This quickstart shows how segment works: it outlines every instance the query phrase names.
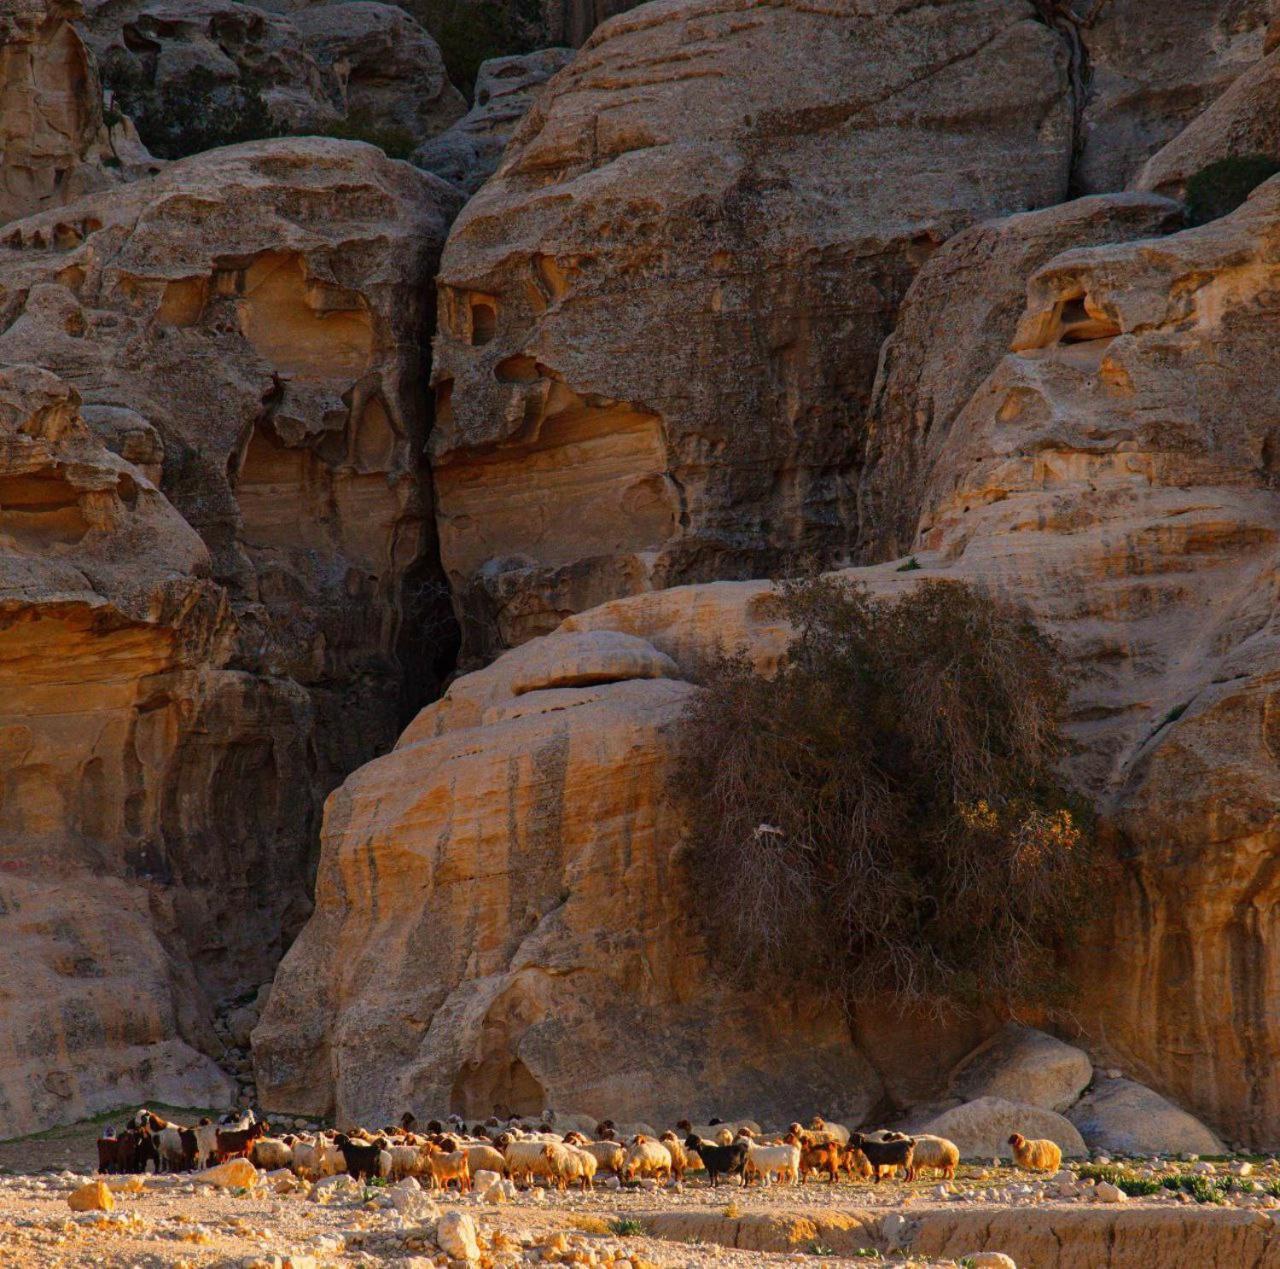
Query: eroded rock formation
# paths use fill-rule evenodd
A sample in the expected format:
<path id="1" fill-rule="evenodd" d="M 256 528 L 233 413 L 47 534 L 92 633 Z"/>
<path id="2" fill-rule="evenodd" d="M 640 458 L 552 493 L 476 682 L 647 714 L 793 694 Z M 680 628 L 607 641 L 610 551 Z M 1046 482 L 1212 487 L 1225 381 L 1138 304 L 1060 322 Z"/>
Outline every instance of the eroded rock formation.
<path id="1" fill-rule="evenodd" d="M 211 1048 L 208 1025 L 193 1007 L 198 993 L 189 962 L 173 960 L 157 931 L 172 921 L 142 833 L 160 820 L 164 772 L 175 759 L 184 705 L 198 698 L 202 666 L 213 659 L 226 612 L 220 589 L 211 581 L 208 550 L 140 468 L 110 452 L 82 421 L 77 393 L 58 377 L 31 365 L 0 368 L 0 829 L 0 1130 L 9 1135 L 151 1095 L 204 1105 L 228 1100 L 230 1080 L 196 1046 Z"/>
<path id="2" fill-rule="evenodd" d="M 1147 0 L 1071 0 L 1071 9 L 1082 19 L 1096 12 L 1096 20 L 1080 34 L 1087 61 L 1087 96 L 1080 113 L 1081 129 L 1076 179 L 1080 193 L 1120 191 L 1130 185 L 1148 158 L 1177 135 L 1262 56 L 1272 0 L 1183 0 L 1154 4 Z"/>
<path id="3" fill-rule="evenodd" d="M 514 131 L 553 76 L 573 59 L 572 49 L 550 48 L 527 54 L 491 59 L 481 64 L 474 88 L 474 104 L 467 114 L 446 131 L 418 148 L 411 159 L 416 165 L 446 179 L 468 195 L 475 194 L 483 183 L 496 171 L 505 148 Z"/>
<path id="4" fill-rule="evenodd" d="M 1085 1047 L 1141 1076 L 1233 1139 L 1264 1145 L 1280 1139 L 1280 1091 L 1269 1056 L 1278 1042 L 1267 1000 L 1276 957 L 1271 873 L 1280 804 L 1275 747 L 1277 414 L 1271 354 L 1278 317 L 1274 273 L 1280 178 L 1226 220 L 1165 236 L 1066 251 L 1033 271 L 1009 352 L 999 357 L 918 470 L 917 573 L 889 564 L 849 572 L 881 594 L 929 577 L 965 579 L 1027 601 L 1073 661 L 1073 775 L 1095 799 L 1121 874 L 1114 911 L 1077 954 L 1078 1000 L 1062 1028 L 1079 1027 Z M 746 644 L 766 671 L 786 639 L 761 606 L 768 582 L 691 586 L 617 600 L 567 620 L 559 631 L 458 682 L 414 724 L 395 753 L 357 774 L 329 804 L 317 914 L 288 957 L 256 1040 L 265 1087 L 287 1105 L 308 1089 L 327 1088 L 339 1110 L 370 1106 L 355 1037 L 375 1030 L 383 1045 L 399 1042 L 401 1078 L 377 1090 L 379 1114 L 418 1094 L 472 1107 L 467 1061 L 507 1073 L 530 1098 L 614 1097 L 613 1108 L 639 1106 L 615 1086 L 569 1073 L 565 1055 L 612 1036 L 638 990 L 666 1017 L 690 1003 L 687 983 L 657 973 L 627 994 L 591 988 L 622 932 L 658 930 L 610 901 L 679 853 L 679 829 L 657 779 L 675 706 L 690 689 L 669 676 L 615 684 L 524 681 L 520 667 L 536 655 L 548 666 L 584 632 L 612 630 L 643 640 L 689 678 L 708 649 Z M 414 965 L 426 930 L 447 943 L 449 969 L 422 980 L 411 1020 L 369 968 Z M 977 356 L 988 309 L 976 304 L 955 330 L 937 323 L 922 360 L 926 383 L 953 352 Z M 480 936 L 520 879 L 543 871 L 546 907 L 529 912 L 530 940 L 508 915 L 505 945 Z M 1164 228 L 1169 206 L 1125 200 L 1120 208 Z M 500 994 L 518 978 L 539 984 L 512 1013 Z M 594 878 L 579 891 L 583 847 L 557 852 L 583 832 Z M 777 1106 L 799 1087 L 782 1082 L 753 1096 Z M 853 1030 L 844 1052 L 865 1058 L 872 1047 Z M 444 1034 L 478 1037 L 459 1051 L 438 1046 Z M 698 958 L 698 941 L 682 927 L 680 956 Z M 872 1075 L 857 1088 L 869 1099 L 887 1083 Z M 699 969 L 700 1004 L 717 981 Z M 730 1114 L 746 1090 L 727 1085 Z M 458 824 L 483 850 L 458 845 Z M 643 1087 L 662 1087 L 660 1062 Z"/>
<path id="5" fill-rule="evenodd" d="M 607 22 L 557 78 L 516 133 L 501 168 L 462 212 L 442 263 L 432 446 L 444 562 L 465 613 L 468 645 L 476 653 L 548 631 L 563 616 L 614 596 L 695 579 L 773 574 L 809 554 L 831 559 L 848 546 L 862 421 L 879 349 L 914 270 L 940 240 L 975 217 L 1052 203 L 1064 197 L 1072 146 L 1064 43 L 1023 4 L 974 0 L 924 6 L 841 4 L 820 11 L 797 3 L 744 9 L 728 0 L 652 4 Z"/>
<path id="6" fill-rule="evenodd" d="M 267 117 L 256 122 L 290 133 L 343 133 L 408 150 L 446 128 L 465 111 L 465 101 L 446 76 L 439 49 L 425 30 L 398 6 L 372 3 L 336 3 L 285 16 L 236 0 L 87 0 L 82 28 L 118 96 L 144 120 L 144 128 L 173 147 L 204 111 L 227 111 L 233 121 L 252 113 L 239 94 L 259 95 Z"/>
<path id="7" fill-rule="evenodd" d="M 70 457 L 34 464 L 12 448 L 0 473 L 6 614 L 0 700 L 16 714 L 6 745 L 0 838 L 18 876 L 45 881 L 77 863 L 87 922 L 108 931 L 117 902 L 146 922 L 164 947 L 136 1008 L 158 1037 L 179 1034 L 215 1052 L 207 1024 L 212 1005 L 263 983 L 306 914 L 319 804 L 344 774 L 393 741 L 404 704 L 433 694 L 433 658 L 448 644 L 435 591 L 431 510 L 419 467 L 425 424 L 419 376 L 431 311 L 431 277 L 457 196 L 443 183 L 352 143 L 292 139 L 221 150 L 172 165 L 159 177 L 6 226 L 0 268 L 0 366 L 39 362 L 74 384 L 106 476 Z M 117 1062 L 130 1031 L 103 990 L 97 1013 L 80 1004 L 78 979 L 103 972 L 91 946 L 83 968 L 49 984 L 41 1007 L 79 1018 L 75 1042 L 42 1057 L 46 1073 Z M 10 1067 L 0 1064 L 10 1132 L 112 1102 L 103 1083 L 38 1110 Z M 35 924 L 23 955 L 50 957 L 77 929 Z M 96 486 L 113 484 L 124 507 L 108 516 Z"/>
<path id="8" fill-rule="evenodd" d="M 73 200 L 85 192 L 112 184 L 120 162 L 104 126 L 101 89 L 93 63 L 71 21 L 81 13 L 80 0 L 5 0 L 0 5 L 0 222 Z M 128 147 L 132 140 L 122 128 L 119 143 Z M 132 161 L 142 157 L 133 148 L 127 157 Z"/>

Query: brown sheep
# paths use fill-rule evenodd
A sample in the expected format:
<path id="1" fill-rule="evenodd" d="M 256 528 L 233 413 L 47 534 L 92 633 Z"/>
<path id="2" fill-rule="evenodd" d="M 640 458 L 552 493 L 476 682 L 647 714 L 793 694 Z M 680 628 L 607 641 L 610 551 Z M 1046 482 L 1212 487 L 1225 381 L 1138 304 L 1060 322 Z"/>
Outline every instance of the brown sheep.
<path id="1" fill-rule="evenodd" d="M 1061 1166 L 1062 1153 L 1060 1147 L 1050 1139 L 1026 1139 L 1021 1134 L 1013 1133 L 1008 1140 L 1008 1144 L 1013 1148 L 1014 1161 L 1019 1168 L 1031 1171 L 1056 1172 Z"/>

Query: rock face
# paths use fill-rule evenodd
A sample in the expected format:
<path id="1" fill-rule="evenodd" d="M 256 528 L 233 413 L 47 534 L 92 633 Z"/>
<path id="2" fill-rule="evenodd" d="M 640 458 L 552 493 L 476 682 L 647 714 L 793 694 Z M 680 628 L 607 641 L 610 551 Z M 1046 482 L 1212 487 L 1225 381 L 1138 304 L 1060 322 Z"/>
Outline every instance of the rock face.
<path id="1" fill-rule="evenodd" d="M 528 54 L 491 59 L 481 64 L 476 81 L 473 108 L 448 130 L 418 148 L 411 159 L 418 166 L 445 179 L 470 196 L 497 170 L 504 150 L 518 123 L 528 112 L 552 76 L 573 60 L 572 49 L 548 48 Z"/>
<path id="2" fill-rule="evenodd" d="M 149 881 L 144 842 L 131 841 L 124 823 L 158 819 L 164 766 L 173 758 L 182 695 L 192 696 L 223 619 L 223 599 L 210 579 L 208 550 L 139 467 L 109 451 L 82 420 L 77 392 L 54 375 L 28 365 L 0 369 L 0 767 L 0 1013 L 0 1128 L 7 1136 L 149 1096 L 195 1105 L 220 1104 L 231 1094 L 230 1081 L 191 1044 L 210 1040 L 193 1007 L 197 992 L 189 962 L 174 964 L 156 932 L 173 893 Z"/>
<path id="3" fill-rule="evenodd" d="M 1280 511 L 1275 495 L 1280 434 L 1268 348 L 1280 321 L 1270 261 L 1280 220 L 1280 181 L 1272 179 L 1233 216 L 1159 240 L 1067 252 L 1033 274 L 1014 347 L 960 414 L 932 476 L 916 545 L 945 564 L 1029 599 L 1078 663 L 1074 732 L 1082 747 L 1074 769 L 1098 802 L 1106 832 L 1122 862 L 1111 927 L 1081 951 L 1079 1018 L 1132 1069 L 1236 1139 L 1269 1143 L 1280 1133 L 1280 1090 L 1267 1056 L 1278 1043 L 1272 1013 L 1262 1005 L 1276 958 L 1269 859 L 1280 828 L 1273 717 L 1278 652 L 1273 581 Z"/>
<path id="4" fill-rule="evenodd" d="M 926 576 L 967 580 L 1026 601 L 1073 662 L 1073 774 L 1100 807 L 1102 836 L 1118 857 L 1112 908 L 1073 958 L 1080 993 L 1064 1026 L 1079 1025 L 1083 1044 L 1139 1075 L 1231 1137 L 1262 1145 L 1280 1139 L 1280 1087 L 1272 1077 L 1275 1021 L 1265 1004 L 1276 956 L 1269 863 L 1277 843 L 1275 568 L 1280 516 L 1275 494 L 1280 437 L 1271 353 L 1279 320 L 1272 264 L 1280 213 L 1280 178 L 1231 216 L 1199 229 L 1066 251 L 1032 271 L 1011 340 L 935 446 L 924 447 L 912 496 L 922 509 L 909 548 L 923 568 L 903 574 L 891 563 L 849 573 L 885 595 Z M 444 1002 L 502 990 L 525 960 L 483 958 L 478 950 L 523 933 L 520 916 L 489 924 L 513 873 L 562 872 L 561 826 L 538 846 L 539 826 L 587 823 L 612 880 L 582 892 L 572 881 L 538 883 L 549 909 L 562 891 L 576 931 L 658 930 L 611 907 L 626 869 L 667 867 L 680 838 L 656 776 L 684 688 L 673 677 L 514 692 L 525 656 L 577 663 L 554 646 L 565 635 L 610 629 L 645 641 L 690 676 L 706 650 L 746 644 L 762 671 L 774 664 L 787 635 L 761 611 L 767 582 L 697 585 L 617 600 L 568 619 L 555 638 L 523 647 L 463 680 L 415 722 L 395 754 L 354 777 L 329 806 L 316 915 L 290 954 L 256 1037 L 264 1088 L 288 1105 L 310 1088 L 331 1088 L 333 1106 L 351 1109 L 374 1078 L 345 1080 L 375 1031 L 382 1051 L 399 1042 L 400 1081 L 377 1092 L 379 1113 L 397 1113 L 398 1096 L 482 1104 L 467 1063 L 495 1062 L 532 1102 L 562 1094 L 547 1040 L 547 996 L 530 1013 L 507 1012 L 486 1033 L 479 1006 L 443 1021 Z M 922 334 L 921 380 L 937 384 L 951 355 L 980 363 L 985 303 Z M 569 786 L 555 769 L 553 810 L 537 811 L 519 779 L 551 761 L 545 727 L 569 727 L 571 756 L 587 744 L 595 777 Z M 555 1008 L 558 1049 L 611 1026 L 620 994 L 611 986 L 589 1004 Z M 387 996 L 367 987 L 425 955 L 408 930 L 450 929 L 449 968 L 420 972 Z M 458 818 L 502 862 L 464 870 L 453 852 Z M 454 773 L 462 762 L 504 772 L 503 818 L 473 802 L 498 776 Z M 1123 219 L 1165 229 L 1169 205 L 1122 202 Z M 663 1013 L 698 990 L 679 979 L 662 989 Z M 628 1092 L 588 1076 L 581 1085 L 625 1105 Z M 441 1047 L 444 1034 L 489 1037 L 464 1051 Z M 784 1105 L 788 1088 L 753 1089 L 759 1105 Z M 841 1051 L 871 1060 L 874 1048 L 853 1033 Z M 553 982 L 587 992 L 588 977 L 578 968 Z M 608 790 L 634 798 L 621 813 L 603 805 Z M 442 914 L 439 886 L 466 877 Z M 587 941 L 578 933 L 554 943 L 557 954 Z M 554 954 L 536 941 L 531 963 L 544 966 Z M 406 1029 L 400 991 L 418 1002 Z M 655 1077 L 656 1098 L 665 1108 L 670 1088 Z"/>
<path id="5" fill-rule="evenodd" d="M 1214 103 L 1148 161 L 1137 178 L 1137 186 L 1177 196 L 1183 195 L 1188 178 L 1214 162 L 1230 157 L 1261 155 L 1280 157 L 1280 48 L 1241 74 Z"/>
<path id="6" fill-rule="evenodd" d="M 676 677 L 673 659 L 637 636 L 571 631 L 528 645 L 482 672 L 464 677 L 415 721 L 394 752 L 360 769 L 327 804 L 316 913 L 283 964 L 253 1043 L 259 1086 L 269 1106 L 371 1120 L 392 1107 L 450 1107 L 467 1117 L 487 1114 L 496 1102 L 532 1114 L 549 1105 L 668 1121 L 718 1109 L 784 1116 L 812 1103 L 857 1121 L 879 1100 L 879 1081 L 869 1063 L 850 1045 L 838 1011 L 809 1001 L 780 1002 L 732 989 L 711 976 L 684 898 L 675 810 L 664 795 L 671 733 L 694 686 Z"/>
<path id="7" fill-rule="evenodd" d="M 1092 1063 L 1084 1052 L 1040 1031 L 1014 1023 L 1007 1023 L 1003 1029 L 963 1060 L 952 1073 L 949 1092 L 965 1100 L 992 1097 L 1035 1105 L 1062 1113 L 1076 1102 L 1093 1077 Z"/>
<path id="8" fill-rule="evenodd" d="M 449 82 L 438 46 L 425 30 L 397 6 L 361 1 L 357 3 L 334 4 L 302 10 L 292 20 L 318 64 L 335 78 L 347 124 L 366 127 L 372 135 L 402 136 L 406 142 L 418 143 L 445 130 L 463 114 L 467 106 L 460 92 Z"/>
<path id="9" fill-rule="evenodd" d="M 0 1132 L 5 1135 L 165 1089 L 200 1067 L 187 1044 L 218 1053 L 208 1020 L 213 1005 L 261 984 L 309 910 L 309 873 L 320 804 L 331 787 L 395 736 L 403 706 L 433 693 L 432 662 L 448 635 L 432 625 L 434 540 L 419 465 L 424 423 L 416 377 L 431 310 L 430 281 L 456 195 L 442 183 L 353 143 L 290 140 L 227 149 L 172 165 L 161 176 L 8 225 L 0 265 L 0 368 L 40 362 L 76 384 L 75 394 L 52 378 L 38 390 L 56 405 L 16 404 L 0 472 L 0 605 L 0 728 L 6 759 L 0 770 L 1 913 L 18 936 L 0 941 L 23 999 L 0 1044 L 28 1057 L 0 1062 Z M 224 1101 L 225 1081 L 206 1071 L 199 1105 Z M 46 968 L 44 992 L 29 993 L 32 966 Z"/>
<path id="10" fill-rule="evenodd" d="M 102 97 L 95 69 L 71 21 L 80 13 L 79 0 L 6 0 L 0 7 L 0 223 L 72 200 L 89 191 L 113 184 L 110 140 L 103 125 Z"/>
<path id="11" fill-rule="evenodd" d="M 1128 1079 L 1103 1080 L 1067 1114 L 1092 1149 L 1135 1155 L 1168 1154 L 1198 1154 L 1215 1155 L 1225 1153 L 1226 1147 L 1208 1128 L 1152 1090 Z"/>
<path id="12" fill-rule="evenodd" d="M 199 114 L 225 112 L 232 121 L 255 118 L 245 96 L 259 95 L 265 115 L 249 135 L 261 137 L 269 124 L 285 132 L 326 134 L 335 130 L 407 150 L 448 127 L 465 111 L 465 101 L 446 77 L 439 49 L 424 29 L 398 6 L 372 3 L 338 3 L 286 16 L 234 0 L 87 0 L 82 26 L 109 83 L 163 153 L 180 148 L 183 130 L 198 122 Z M 226 144 L 216 137 L 206 144 Z"/>
<path id="13" fill-rule="evenodd" d="M 1179 225 L 1180 208 L 1162 199 L 1139 195 L 1111 195 L 1078 199 L 1052 208 L 996 220 L 959 232 L 939 248 L 919 271 L 903 302 L 893 334 L 885 341 L 867 420 L 867 439 L 859 496 L 859 554 L 869 560 L 900 557 L 912 546 L 926 498 L 924 478 L 947 441 L 956 417 L 1009 346 L 1025 305 L 1026 277 L 1066 248 L 1158 236 Z M 941 327 L 949 332 L 945 343 L 934 337 Z"/>
<path id="14" fill-rule="evenodd" d="M 821 11 L 796 3 L 744 10 L 729 0 L 664 1 L 610 20 L 554 82 L 516 133 L 501 167 L 459 217 L 443 261 L 434 378 L 438 409 L 431 442 L 444 563 L 467 618 L 464 636 L 475 653 L 547 632 L 564 616 L 615 596 L 690 580 L 774 574 L 803 556 L 836 557 L 849 542 L 863 417 L 880 346 L 914 270 L 939 240 L 974 217 L 1056 202 L 1065 194 L 1071 144 L 1064 45 L 1025 5 L 983 0 L 916 6 L 841 3 Z"/>
<path id="15" fill-rule="evenodd" d="M 1153 4 L 1146 0 L 1109 0 L 1100 7 L 1092 0 L 1072 0 L 1072 10 L 1082 18 L 1097 8 L 1097 21 L 1082 33 L 1089 74 L 1088 99 L 1081 115 L 1080 153 L 1075 175 L 1079 193 L 1107 192 L 1127 188 L 1147 159 L 1184 129 L 1261 56 L 1271 10 L 1270 0 L 1180 0 L 1172 4 Z"/>

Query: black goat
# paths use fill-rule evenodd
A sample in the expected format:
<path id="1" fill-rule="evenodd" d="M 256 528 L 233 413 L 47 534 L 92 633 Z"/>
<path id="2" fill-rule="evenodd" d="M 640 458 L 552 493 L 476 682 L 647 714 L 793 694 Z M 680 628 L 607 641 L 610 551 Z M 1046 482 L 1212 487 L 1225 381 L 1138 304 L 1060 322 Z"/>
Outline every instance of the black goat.
<path id="1" fill-rule="evenodd" d="M 891 1139 L 870 1137 L 855 1132 L 850 1138 L 850 1145 L 862 1151 L 872 1168 L 875 1183 L 881 1182 L 881 1167 L 894 1166 L 904 1169 L 906 1181 L 914 1180 L 913 1154 L 915 1139 L 895 1133 Z"/>
<path id="2" fill-rule="evenodd" d="M 728 1146 L 722 1146 L 690 1134 L 684 1142 L 686 1149 L 693 1151 L 701 1158 L 714 1189 L 719 1176 L 743 1176 L 749 1148 L 746 1139 L 738 1139 Z"/>
<path id="3" fill-rule="evenodd" d="M 382 1176 L 381 1154 L 387 1147 L 387 1142 L 381 1137 L 371 1143 L 355 1142 L 344 1133 L 336 1137 L 336 1144 L 343 1154 L 348 1174 L 356 1179 Z"/>

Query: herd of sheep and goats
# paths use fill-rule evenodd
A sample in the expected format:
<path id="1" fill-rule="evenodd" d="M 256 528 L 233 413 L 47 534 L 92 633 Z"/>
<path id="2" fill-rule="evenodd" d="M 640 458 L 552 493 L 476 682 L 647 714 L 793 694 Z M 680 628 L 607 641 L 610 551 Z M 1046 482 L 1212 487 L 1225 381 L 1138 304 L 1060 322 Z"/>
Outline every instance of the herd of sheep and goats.
<path id="1" fill-rule="evenodd" d="M 863 1134 L 815 1116 L 807 1127 L 796 1121 L 781 1133 L 766 1133 L 750 1120 L 695 1125 L 686 1118 L 666 1132 L 619 1130 L 611 1119 L 599 1122 L 590 1137 L 575 1127 L 556 1132 L 556 1113 L 548 1110 L 540 1120 L 493 1116 L 469 1127 L 457 1116 L 428 1122 L 423 1132 L 411 1112 L 397 1125 L 374 1133 L 361 1129 L 272 1134 L 270 1124 L 250 1111 L 215 1124 L 207 1117 L 190 1126 L 173 1123 L 143 1107 L 118 1134 L 108 1127 L 97 1143 L 99 1172 L 191 1171 L 245 1157 L 261 1170 L 288 1169 L 308 1182 L 344 1173 L 359 1180 L 416 1178 L 429 1187 L 470 1192 L 475 1174 L 488 1171 L 519 1185 L 591 1190 L 598 1175 L 615 1177 L 617 1184 L 659 1185 L 682 1182 L 688 1172 L 704 1171 L 712 1188 L 723 1178 L 736 1178 L 739 1185 L 797 1184 L 816 1176 L 833 1184 L 842 1177 L 878 1181 L 899 1174 L 909 1181 L 926 1170 L 951 1179 L 960 1160 L 957 1145 L 941 1136 L 880 1130 Z M 1061 1165 L 1061 1149 L 1050 1140 L 1030 1140 L 1015 1132 L 1009 1139 L 1016 1165 L 1030 1171 L 1056 1172 Z"/>

